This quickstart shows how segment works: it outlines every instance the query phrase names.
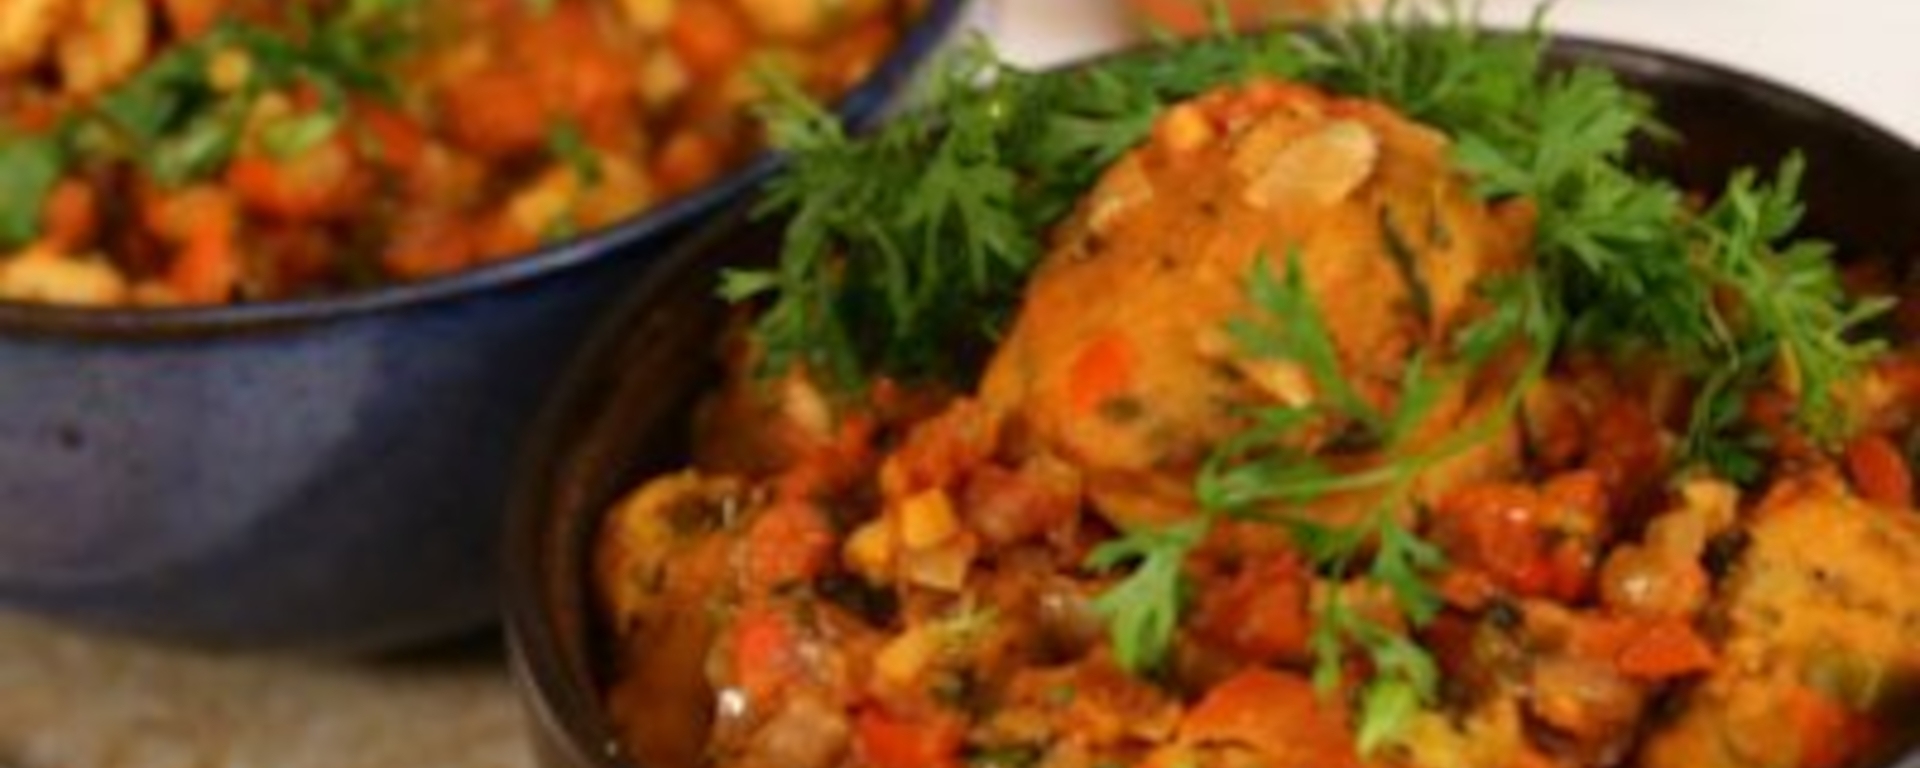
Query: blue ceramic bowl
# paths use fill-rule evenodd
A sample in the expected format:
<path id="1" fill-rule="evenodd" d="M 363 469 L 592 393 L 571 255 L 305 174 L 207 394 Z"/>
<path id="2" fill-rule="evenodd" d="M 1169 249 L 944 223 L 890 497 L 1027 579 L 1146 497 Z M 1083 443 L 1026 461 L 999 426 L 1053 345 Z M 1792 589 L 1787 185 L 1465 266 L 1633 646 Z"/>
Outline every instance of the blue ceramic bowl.
<path id="1" fill-rule="evenodd" d="M 712 358 L 728 313 L 716 297 L 719 271 L 724 267 L 765 264 L 778 253 L 780 221 L 748 223 L 738 209 L 668 256 L 608 318 L 577 359 L 537 425 L 508 520 L 503 600 L 521 698 L 532 717 L 541 765 L 551 768 L 637 768 L 620 747 L 603 704 L 605 649 L 587 577 L 593 540 L 612 505 L 647 477 L 685 465 L 691 431 L 688 414 L 719 375 Z M 1911 221 L 1920 206 L 1920 152 L 1883 130 L 1828 104 L 1747 74 L 1681 56 L 1613 43 L 1559 37 L 1549 51 L 1554 60 L 1589 62 L 1609 68 L 1653 97 L 1661 119 L 1685 140 L 1644 150 L 1640 160 L 1690 189 L 1719 188 L 1732 170 L 1744 166 L 1770 167 L 1795 149 L 1807 157 L 1807 228 L 1853 252 L 1902 259 L 1920 258 L 1920 230 Z M 1893 768 L 1920 768 L 1920 750 L 1893 760 Z"/>
<path id="2" fill-rule="evenodd" d="M 610 299 L 692 223 L 733 202 L 772 173 L 778 161 L 765 157 L 746 170 L 630 222 L 525 258 L 435 281 L 317 300 L 180 311 L 80 311 L 0 303 L 0 606 L 113 631 L 199 645 L 319 651 L 364 651 L 408 644 L 479 625 L 495 613 L 498 532 L 512 459 L 528 419 L 583 331 Z M 963 0 L 935 0 L 920 23 L 873 76 L 842 103 L 841 115 L 855 123 L 872 119 L 958 21 Z"/>

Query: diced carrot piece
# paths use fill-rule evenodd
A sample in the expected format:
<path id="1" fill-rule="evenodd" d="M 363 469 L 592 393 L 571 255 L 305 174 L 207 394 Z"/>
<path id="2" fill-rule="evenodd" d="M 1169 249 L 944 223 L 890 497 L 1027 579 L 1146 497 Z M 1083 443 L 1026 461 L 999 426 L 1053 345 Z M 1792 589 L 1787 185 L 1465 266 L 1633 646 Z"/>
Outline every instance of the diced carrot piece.
<path id="1" fill-rule="evenodd" d="M 455 214 L 425 210 L 403 215 L 396 224 L 381 261 L 391 275 L 404 279 L 423 279 L 451 273 L 469 267 L 476 258 L 476 247 L 470 221 Z"/>
<path id="2" fill-rule="evenodd" d="M 1121 331 L 1110 331 L 1097 337 L 1082 348 L 1075 358 L 1068 374 L 1067 391 L 1068 406 L 1074 414 L 1085 416 L 1096 414 L 1101 407 L 1126 394 L 1133 385 L 1135 353 L 1130 340 Z"/>
<path id="3" fill-rule="evenodd" d="M 731 74 L 745 61 L 753 46 L 752 35 L 746 23 L 730 5 L 712 0 L 684 0 L 677 5 L 667 33 L 669 44 L 682 63 L 695 77 L 716 84 Z"/>
<path id="4" fill-rule="evenodd" d="M 655 181 L 663 196 L 670 196 L 693 190 L 716 178 L 724 169 L 723 149 L 716 140 L 697 130 L 682 130 L 673 134 L 661 149 L 654 163 L 653 173 Z"/>
<path id="5" fill-rule="evenodd" d="M 592 3 L 570 2 L 561 4 L 524 26 L 513 39 L 518 61 L 525 63 L 539 87 L 536 95 L 550 121 L 561 117 L 579 126 L 589 139 L 601 144 L 632 121 L 639 63 L 629 54 L 609 41 L 603 26 L 595 19 Z M 567 51 L 566 56 L 550 56 L 551 51 Z"/>
<path id="6" fill-rule="evenodd" d="M 395 110 L 371 101 L 363 100 L 355 104 L 356 118 L 364 129 L 369 145 L 368 159 L 378 165 L 403 173 L 409 173 L 420 166 L 426 152 L 428 139 L 424 130 L 417 122 Z"/>
<path id="7" fill-rule="evenodd" d="M 86 248 L 96 236 L 99 224 L 97 198 L 92 187 L 78 179 L 66 179 L 57 185 L 43 209 L 43 237 L 57 250 L 63 253 L 76 253 Z"/>
<path id="8" fill-rule="evenodd" d="M 492 66 L 452 83 L 441 94 L 441 107 L 449 138 L 456 146 L 490 158 L 499 159 L 511 158 L 539 151 L 544 147 L 550 120 L 542 106 L 541 84 L 530 72 L 509 66 Z"/>
<path id="9" fill-rule="evenodd" d="M 1708 671 L 1716 664 L 1716 655 L 1710 645 L 1687 623 L 1675 620 L 1655 621 L 1646 626 L 1622 650 L 1617 660 L 1617 667 L 1626 675 L 1642 679 L 1663 680 Z"/>
<path id="10" fill-rule="evenodd" d="M 240 265 L 230 229 L 223 227 L 210 227 L 205 230 L 197 231 L 187 239 L 185 247 L 178 252 L 166 280 L 184 303 L 206 305 L 221 304 L 229 301 L 240 274 Z"/>

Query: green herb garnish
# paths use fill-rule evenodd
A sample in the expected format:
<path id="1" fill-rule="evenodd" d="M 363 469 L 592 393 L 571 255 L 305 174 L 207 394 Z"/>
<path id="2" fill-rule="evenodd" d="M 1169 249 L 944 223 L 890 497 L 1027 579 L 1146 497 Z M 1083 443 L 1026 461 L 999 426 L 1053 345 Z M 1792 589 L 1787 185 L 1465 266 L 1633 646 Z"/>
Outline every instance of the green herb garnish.
<path id="1" fill-rule="evenodd" d="M 1681 189 L 1630 164 L 1633 143 L 1665 138 L 1647 98 L 1596 67 L 1548 67 L 1542 31 L 1490 35 L 1455 13 L 1437 23 L 1392 5 L 1382 19 L 1345 22 L 1320 35 L 1222 36 L 1055 73 L 1020 72 L 977 44 L 941 69 L 926 105 L 864 139 L 850 139 L 826 113 L 787 90 L 768 113 L 775 144 L 796 156 L 762 211 L 791 216 L 780 264 L 726 275 L 726 297 L 767 302 L 754 331 L 772 369 L 802 364 L 832 386 L 855 392 L 871 374 L 967 376 L 972 354 L 996 340 L 1051 226 L 1113 161 L 1144 139 L 1164 107 L 1207 90 L 1259 77 L 1289 78 L 1384 101 L 1454 138 L 1454 162 L 1490 202 L 1523 199 L 1538 212 L 1533 269 L 1478 285 L 1486 309 L 1479 319 L 1408 362 L 1390 406 L 1368 403 L 1342 373 L 1323 319 L 1292 262 L 1253 270 L 1247 288 L 1259 315 L 1229 329 L 1248 355 L 1297 364 L 1313 379 L 1317 403 L 1254 409 L 1243 432 L 1223 442 L 1195 478 L 1201 515 L 1168 528 L 1130 530 L 1097 550 L 1087 565 L 1098 572 L 1132 568 L 1098 600 L 1118 663 L 1143 675 L 1164 667 L 1187 600 L 1184 564 L 1214 524 L 1225 517 L 1286 526 L 1321 579 L 1337 588 L 1315 618 L 1315 677 L 1324 691 L 1338 689 L 1350 655 L 1363 653 L 1374 673 L 1355 690 L 1359 741 L 1367 752 L 1392 742 L 1438 692 L 1438 666 L 1408 634 L 1370 619 L 1339 595 L 1342 584 L 1379 585 L 1412 628 L 1430 621 L 1440 605 L 1428 578 L 1441 564 L 1440 552 L 1420 537 L 1411 497 L 1416 477 L 1510 425 L 1522 395 L 1563 347 L 1661 352 L 1702 383 L 1684 443 L 1692 460 L 1747 474 L 1752 458 L 1737 431 L 1740 398 L 1782 376 L 1797 387 L 1801 428 L 1830 446 L 1850 428 L 1833 390 L 1854 376 L 1876 347 L 1850 340 L 1848 332 L 1885 307 L 1879 302 L 1852 303 L 1842 294 L 1825 247 L 1787 240 L 1799 217 L 1796 160 L 1769 186 L 1744 173 L 1704 213 L 1690 210 Z M 1427 446 L 1410 439 L 1448 386 L 1516 350 L 1526 355 L 1505 400 L 1481 419 Z M 1377 501 L 1351 525 L 1316 525 L 1297 511 L 1330 495 L 1357 492 Z M 1309 442 L 1332 430 L 1337 449 Z"/>
<path id="2" fill-rule="evenodd" d="M 1206 516 L 1163 528 L 1140 528 L 1100 545 L 1090 556 L 1086 566 L 1093 571 L 1111 571 L 1131 562 L 1135 567 L 1128 576 L 1094 602 L 1095 609 L 1107 618 L 1116 661 L 1125 669 L 1143 674 L 1160 668 L 1170 650 L 1185 598 L 1183 569 L 1188 555 L 1205 537 L 1213 522 Z"/>
<path id="3" fill-rule="evenodd" d="M 9 136 L 0 134 L 0 172 L 0 245 L 9 248 L 24 246 L 38 236 L 46 203 L 57 186 L 69 159 L 64 143 L 57 133 L 29 136 Z"/>
<path id="4" fill-rule="evenodd" d="M 546 137 L 546 147 L 550 156 L 566 165 L 584 188 L 599 185 L 605 176 L 601 161 L 585 138 L 577 124 L 570 120 L 561 120 L 553 123 L 549 128 Z"/>

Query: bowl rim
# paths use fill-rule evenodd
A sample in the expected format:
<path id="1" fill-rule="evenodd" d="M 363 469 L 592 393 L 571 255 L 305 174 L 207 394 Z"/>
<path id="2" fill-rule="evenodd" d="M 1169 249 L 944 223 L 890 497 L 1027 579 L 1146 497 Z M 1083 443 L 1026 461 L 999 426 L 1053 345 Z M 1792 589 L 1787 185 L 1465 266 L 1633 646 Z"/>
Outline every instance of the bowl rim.
<path id="1" fill-rule="evenodd" d="M 496 262 L 416 282 L 392 282 L 371 288 L 295 299 L 181 308 L 87 308 L 0 300 L 0 336 L 13 333 L 86 340 L 153 341 L 224 335 L 338 320 L 441 303 L 488 294 L 532 282 L 601 260 L 657 258 L 631 252 L 629 246 L 697 225 L 769 179 L 786 163 L 783 154 L 765 150 L 714 182 L 581 236 L 542 246 Z M 843 121 L 860 127 L 877 118 L 889 101 L 911 82 L 911 77 L 959 25 L 970 0 L 929 0 L 921 16 L 879 64 L 835 105 L 834 112 Z"/>
<path id="2" fill-rule="evenodd" d="M 568 761 L 559 765 L 605 768 L 641 768 L 635 757 L 625 752 L 606 713 L 599 681 L 581 678 L 569 665 L 568 641 L 561 636 L 549 588 L 557 566 L 550 554 L 563 549 L 575 555 L 575 564 L 587 566 L 591 560 L 582 548 L 609 510 L 555 510 L 552 506 L 557 457 L 564 454 L 567 421 L 588 406 L 596 382 L 606 378 L 612 352 L 625 338 L 630 327 L 687 269 L 695 269 L 713 245 L 737 233 L 740 224 L 754 222 L 753 203 L 747 200 L 715 216 L 706 226 L 661 257 L 647 275 L 633 284 L 589 336 L 565 370 L 533 424 L 517 470 L 503 531 L 502 614 L 510 664 L 523 709 L 534 721 L 534 739 L 545 755 L 556 751 Z M 1658 46 L 1623 39 L 1548 31 L 1543 34 L 1551 55 L 1597 63 L 1613 72 L 1716 85 L 1750 94 L 1773 110 L 1807 115 L 1874 146 L 1909 152 L 1914 173 L 1920 174 L 1920 147 L 1876 122 L 1806 90 L 1741 67 Z M 1147 42 L 1052 66 L 1047 70 L 1073 70 L 1113 58 L 1152 55 L 1158 44 Z M 593 610 L 584 572 L 566 574 L 585 610 Z M 1920 768 L 1920 750 L 1915 750 L 1887 768 Z M 1512 35 L 1522 30 L 1492 25 L 1482 28 L 1487 34 Z M 584 515 L 592 524 L 557 527 Z M 1297 28 L 1259 34 L 1300 34 Z M 576 540 L 559 540 L 571 530 Z"/>

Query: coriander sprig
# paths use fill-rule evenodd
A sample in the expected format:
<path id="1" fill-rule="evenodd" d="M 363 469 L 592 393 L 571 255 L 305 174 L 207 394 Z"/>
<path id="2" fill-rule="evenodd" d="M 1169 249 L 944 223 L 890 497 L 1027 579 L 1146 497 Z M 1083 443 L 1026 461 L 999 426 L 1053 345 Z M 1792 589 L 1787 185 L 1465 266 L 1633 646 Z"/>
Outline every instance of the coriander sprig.
<path id="1" fill-rule="evenodd" d="M 1210 516 L 1203 516 L 1162 528 L 1142 527 L 1096 547 L 1087 560 L 1087 568 L 1096 572 L 1110 572 L 1129 562 L 1134 564 L 1133 572 L 1095 600 L 1094 607 L 1107 621 L 1115 659 L 1123 668 L 1140 675 L 1160 668 L 1171 650 L 1186 595 L 1184 568 L 1189 555 L 1210 532 L 1213 521 Z"/>
<path id="2" fill-rule="evenodd" d="M 1398 614 L 1414 627 L 1425 626 L 1438 612 L 1442 602 L 1427 578 L 1444 566 L 1444 555 L 1404 521 L 1416 482 L 1432 468 L 1480 444 L 1510 424 L 1525 390 L 1543 374 L 1553 346 L 1534 344 L 1529 359 L 1497 406 L 1471 423 L 1425 445 L 1415 439 L 1445 389 L 1498 348 L 1514 349 L 1553 335 L 1540 303 L 1529 300 L 1532 282 L 1503 281 L 1499 290 L 1515 300 L 1466 327 L 1449 347 L 1419 354 L 1410 359 L 1391 408 L 1383 415 L 1355 393 L 1340 394 L 1347 385 L 1324 314 L 1306 284 L 1295 253 L 1278 276 L 1271 262 L 1260 258 L 1246 284 L 1255 315 L 1231 323 L 1241 351 L 1250 358 L 1302 366 L 1322 398 L 1305 406 L 1276 405 L 1252 410 L 1245 430 L 1220 444 L 1195 478 L 1195 494 L 1202 514 L 1171 528 L 1134 530 L 1098 549 L 1088 566 L 1103 571 L 1130 560 L 1136 569 L 1097 599 L 1118 660 L 1131 671 L 1159 669 L 1173 645 L 1186 592 L 1183 565 L 1218 518 L 1235 518 L 1287 528 L 1307 563 L 1331 588 L 1315 614 L 1311 643 L 1316 684 L 1326 696 L 1336 693 L 1354 649 L 1365 655 L 1374 673 L 1358 687 L 1360 746 L 1368 753 L 1397 737 L 1411 715 L 1438 697 L 1438 668 L 1429 654 L 1403 632 L 1390 630 L 1349 603 L 1340 586 L 1355 582 L 1382 585 Z M 1375 458 L 1354 468 L 1338 468 L 1312 447 L 1304 431 L 1331 422 L 1348 430 L 1347 450 Z M 1302 508 L 1337 494 L 1371 493 L 1373 499 L 1353 523 L 1333 526 L 1301 513 Z"/>
<path id="3" fill-rule="evenodd" d="M 766 300 L 755 329 L 769 371 L 805 364 L 841 391 L 856 391 L 871 373 L 956 378 L 967 376 L 1017 304 L 1021 286 L 1042 252 L 1044 232 L 1075 203 L 1107 165 L 1145 138 L 1164 105 L 1225 83 L 1300 72 L 1303 60 L 1288 38 L 1221 36 L 1149 56 L 1119 58 L 1077 70 L 1031 73 L 1002 62 L 986 42 L 976 39 L 952 52 L 935 69 L 921 108 L 909 110 L 867 137 L 850 137 L 827 112 L 790 85 L 775 81 L 763 110 L 772 145 L 792 155 L 791 169 L 771 183 L 760 213 L 789 216 L 781 262 L 773 268 L 728 272 L 721 291 L 729 301 Z"/>

